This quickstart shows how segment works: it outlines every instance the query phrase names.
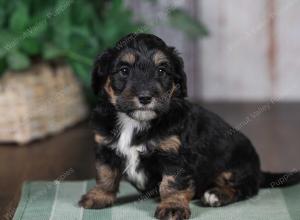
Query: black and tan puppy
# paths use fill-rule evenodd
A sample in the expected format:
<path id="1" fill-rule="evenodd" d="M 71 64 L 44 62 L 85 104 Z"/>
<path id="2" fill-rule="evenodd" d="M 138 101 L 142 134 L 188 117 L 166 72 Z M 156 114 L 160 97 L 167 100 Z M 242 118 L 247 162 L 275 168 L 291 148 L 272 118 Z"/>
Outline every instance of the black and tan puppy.
<path id="1" fill-rule="evenodd" d="M 98 106 L 93 112 L 92 121 L 98 146 L 96 152 L 97 185 L 83 197 L 79 203 L 83 208 L 100 208 L 112 205 L 116 198 L 120 181 L 123 176 L 142 192 L 159 188 L 161 201 L 154 215 L 159 219 L 188 219 L 190 215 L 189 202 L 195 198 L 201 199 L 203 205 L 215 207 L 225 205 L 246 199 L 257 194 L 260 187 L 271 187 L 273 182 L 286 174 L 273 174 L 260 171 L 259 159 L 250 141 L 242 134 L 232 128 L 219 117 L 197 105 L 191 103 L 184 98 L 187 96 L 186 79 L 182 60 L 178 55 L 173 47 L 169 47 L 158 37 L 148 34 L 130 34 L 119 41 L 115 48 L 109 49 L 97 58 L 92 75 L 92 88 L 99 98 Z M 293 173 L 279 186 L 284 186 L 294 184 L 300 180 L 300 173 Z"/>

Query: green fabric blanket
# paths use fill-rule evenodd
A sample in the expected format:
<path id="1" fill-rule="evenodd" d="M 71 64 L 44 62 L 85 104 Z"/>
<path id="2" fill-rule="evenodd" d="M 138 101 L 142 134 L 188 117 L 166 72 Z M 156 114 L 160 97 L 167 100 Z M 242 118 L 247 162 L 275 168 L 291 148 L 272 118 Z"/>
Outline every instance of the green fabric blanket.
<path id="1" fill-rule="evenodd" d="M 147 196 L 142 196 L 138 194 L 134 188 L 127 183 L 123 182 L 121 184 L 118 202 L 113 207 L 100 210 L 85 210 L 77 206 L 77 202 L 84 193 L 96 183 L 93 181 L 81 181 L 77 182 L 29 182 L 24 184 L 21 199 L 13 220 L 120 220 L 124 219 L 128 220 L 149 219 L 154 219 L 153 215 L 158 202 L 156 199 L 147 199 Z M 226 207 L 218 208 L 204 208 L 199 206 L 197 199 L 191 203 L 192 219 L 207 220 L 300 220 L 300 185 L 295 186 L 283 189 L 271 189 L 261 190 L 259 195 L 247 201 L 237 203 Z"/>

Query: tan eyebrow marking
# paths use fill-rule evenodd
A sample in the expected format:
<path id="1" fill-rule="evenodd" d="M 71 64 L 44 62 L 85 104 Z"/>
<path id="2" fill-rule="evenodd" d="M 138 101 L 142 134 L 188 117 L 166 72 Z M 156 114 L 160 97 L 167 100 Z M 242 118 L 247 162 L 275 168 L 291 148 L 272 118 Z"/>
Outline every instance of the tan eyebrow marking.
<path id="1" fill-rule="evenodd" d="M 134 64 L 136 59 L 135 55 L 131 52 L 127 52 L 122 55 L 121 56 L 121 61 L 126 62 L 130 64 Z"/>
<path id="2" fill-rule="evenodd" d="M 153 57 L 153 62 L 154 60 L 155 65 L 158 65 L 164 62 L 169 62 L 169 61 L 166 56 L 163 52 L 159 50 L 159 51 L 156 52 Z"/>

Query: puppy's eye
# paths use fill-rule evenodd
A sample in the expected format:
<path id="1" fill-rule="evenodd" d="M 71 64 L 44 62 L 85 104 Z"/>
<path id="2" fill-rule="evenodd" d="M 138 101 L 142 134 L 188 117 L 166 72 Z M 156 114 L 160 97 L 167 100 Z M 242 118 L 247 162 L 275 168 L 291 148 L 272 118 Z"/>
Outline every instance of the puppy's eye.
<path id="1" fill-rule="evenodd" d="M 127 67 L 121 67 L 119 73 L 122 77 L 127 77 L 129 74 L 129 68 Z"/>
<path id="2" fill-rule="evenodd" d="M 165 68 L 160 67 L 158 70 L 159 75 L 162 77 L 166 76 L 166 72 Z"/>

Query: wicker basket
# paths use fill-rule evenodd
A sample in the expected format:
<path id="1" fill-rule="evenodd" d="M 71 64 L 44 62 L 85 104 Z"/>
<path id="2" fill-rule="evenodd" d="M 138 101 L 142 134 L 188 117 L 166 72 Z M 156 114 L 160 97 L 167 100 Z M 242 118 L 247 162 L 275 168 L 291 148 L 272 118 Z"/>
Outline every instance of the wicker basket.
<path id="1" fill-rule="evenodd" d="M 86 118 L 88 110 L 85 103 L 81 87 L 68 66 L 61 65 L 57 67 L 53 67 L 47 64 L 43 63 L 34 66 L 29 70 L 22 72 L 8 72 L 0 81 L 0 142 L 12 142 L 21 144 L 53 134 L 57 133 L 70 126 Z"/>

